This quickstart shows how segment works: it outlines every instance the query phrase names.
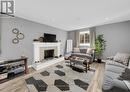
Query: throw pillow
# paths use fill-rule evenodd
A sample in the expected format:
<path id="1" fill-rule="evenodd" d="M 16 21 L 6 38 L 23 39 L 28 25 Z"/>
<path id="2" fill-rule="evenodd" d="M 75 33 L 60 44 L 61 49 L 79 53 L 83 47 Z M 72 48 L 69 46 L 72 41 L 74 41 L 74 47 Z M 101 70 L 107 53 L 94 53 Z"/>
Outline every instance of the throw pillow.
<path id="1" fill-rule="evenodd" d="M 114 57 L 114 61 L 116 61 L 125 65 L 128 65 L 129 57 L 130 59 L 130 54 L 124 53 L 117 53 Z"/>
<path id="2" fill-rule="evenodd" d="M 130 69 L 126 68 L 124 72 L 120 75 L 119 79 L 124 80 L 129 80 L 130 82 Z"/>
<path id="3" fill-rule="evenodd" d="M 73 51 L 75 53 L 80 53 L 80 49 L 75 47 Z"/>
<path id="4" fill-rule="evenodd" d="M 87 48 L 87 53 L 92 54 L 93 52 L 93 48 Z"/>
<path id="5" fill-rule="evenodd" d="M 80 49 L 80 52 L 86 54 L 87 50 L 88 49 Z"/>

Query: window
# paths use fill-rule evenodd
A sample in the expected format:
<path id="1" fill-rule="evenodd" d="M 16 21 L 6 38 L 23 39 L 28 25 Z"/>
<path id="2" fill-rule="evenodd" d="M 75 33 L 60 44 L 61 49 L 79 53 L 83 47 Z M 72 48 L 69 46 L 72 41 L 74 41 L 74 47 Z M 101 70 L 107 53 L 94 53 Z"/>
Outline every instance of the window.
<path id="1" fill-rule="evenodd" d="M 79 39 L 80 43 L 80 46 L 90 46 L 90 32 L 88 31 L 83 31 L 85 32 L 80 32 L 79 37 L 80 41 Z"/>

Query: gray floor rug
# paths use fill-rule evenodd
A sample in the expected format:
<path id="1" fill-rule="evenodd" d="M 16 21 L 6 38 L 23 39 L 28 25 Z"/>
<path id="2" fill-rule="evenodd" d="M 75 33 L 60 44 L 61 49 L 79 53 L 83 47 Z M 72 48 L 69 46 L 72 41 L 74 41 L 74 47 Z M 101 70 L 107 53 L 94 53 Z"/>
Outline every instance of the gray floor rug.
<path id="1" fill-rule="evenodd" d="M 67 62 L 63 62 L 59 63 L 54 66 L 50 67 L 39 73 L 35 74 L 31 77 L 25 80 L 28 88 L 29 88 L 30 92 L 86 92 L 87 89 L 90 83 L 90 82 L 94 75 L 95 71 L 93 70 L 88 71 L 87 73 L 85 72 L 79 72 L 72 69 Z"/>

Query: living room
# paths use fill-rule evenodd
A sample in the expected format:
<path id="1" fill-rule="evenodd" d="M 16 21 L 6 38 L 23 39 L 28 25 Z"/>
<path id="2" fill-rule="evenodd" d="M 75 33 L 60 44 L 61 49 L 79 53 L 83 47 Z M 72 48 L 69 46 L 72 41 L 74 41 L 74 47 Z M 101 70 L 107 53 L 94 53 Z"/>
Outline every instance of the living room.
<path id="1" fill-rule="evenodd" d="M 130 92 L 130 66 L 129 62 L 130 56 L 130 44 L 128 40 L 130 36 L 130 6 L 129 8 L 130 0 L 122 1 L 124 0 L 112 1 L 113 0 L 107 1 L 102 0 L 100 1 L 80 1 L 82 0 L 74 1 L 58 1 L 60 0 L 52 1 L 35 1 L 28 0 L 10 1 L 2 0 L 1 3 L 0 26 L 0 92 L 9 92 L 7 91 L 16 92 L 63 92 L 61 91 L 70 92 Z M 5 8 L 4 5 L 8 5 Z M 101 37 L 101 39 L 97 38 Z"/>

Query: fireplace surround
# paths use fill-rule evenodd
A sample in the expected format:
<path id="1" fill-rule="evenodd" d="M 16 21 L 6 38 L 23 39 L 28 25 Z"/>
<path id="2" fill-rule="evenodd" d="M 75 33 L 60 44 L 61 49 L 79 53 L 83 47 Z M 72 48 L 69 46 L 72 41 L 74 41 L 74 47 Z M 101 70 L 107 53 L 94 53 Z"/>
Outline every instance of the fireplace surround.
<path id="1" fill-rule="evenodd" d="M 34 45 L 34 62 L 40 62 L 44 60 L 44 54 L 46 50 L 52 50 L 53 48 L 54 52 L 54 56 L 58 56 L 59 57 L 61 53 L 60 51 L 60 47 L 61 43 L 60 42 L 56 42 L 52 43 L 54 42 L 50 43 L 39 42 L 35 42 L 33 43 Z"/>
<path id="2" fill-rule="evenodd" d="M 33 68 L 37 70 L 41 69 L 48 66 L 59 62 L 64 60 L 64 57 L 58 57 L 61 55 L 61 51 L 60 46 L 61 48 L 61 43 L 59 42 L 35 42 L 33 43 L 34 49 L 34 55 Z M 46 52 L 47 51 L 51 51 L 49 50 L 54 50 L 50 52 L 53 52 L 53 55 L 48 55 L 47 57 L 50 56 L 48 57 L 53 57 L 51 56 L 56 57 L 58 58 L 48 59 L 46 60 L 46 54 L 45 56 Z"/>

